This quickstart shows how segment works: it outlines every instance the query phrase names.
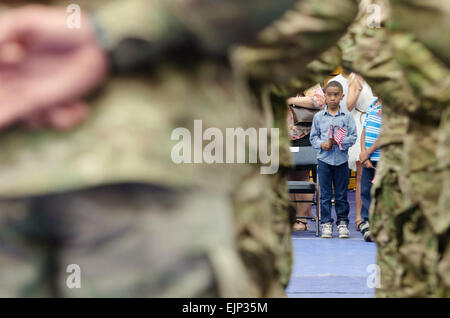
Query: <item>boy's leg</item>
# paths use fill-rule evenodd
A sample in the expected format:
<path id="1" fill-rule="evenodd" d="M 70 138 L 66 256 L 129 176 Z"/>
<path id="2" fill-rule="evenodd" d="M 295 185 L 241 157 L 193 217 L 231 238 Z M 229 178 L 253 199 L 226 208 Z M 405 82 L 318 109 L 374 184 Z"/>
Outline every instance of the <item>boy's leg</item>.
<path id="1" fill-rule="evenodd" d="M 349 180 L 349 176 L 348 163 L 341 164 L 343 165 L 333 167 L 332 172 L 332 176 L 334 185 L 335 195 L 335 206 L 337 218 L 337 224 L 343 221 L 348 225 L 349 221 L 348 216 L 350 208 L 347 197 L 347 193 Z"/>
<path id="2" fill-rule="evenodd" d="M 319 160 L 318 161 L 318 174 L 320 189 L 320 196 L 321 218 L 321 224 L 333 222 L 331 215 L 331 211 L 332 205 L 331 206 L 332 190 L 332 186 L 331 169 L 333 167 Z"/>
<path id="3" fill-rule="evenodd" d="M 363 221 L 364 222 L 369 221 L 369 212 L 371 201 L 371 195 L 370 193 L 372 185 L 372 181 L 374 178 L 375 173 L 375 169 L 374 169 L 363 167 L 362 177 L 361 184 L 361 193 L 362 205 L 361 214 Z M 376 161 L 372 164 L 376 167 Z"/>
<path id="4" fill-rule="evenodd" d="M 369 242 L 372 241 L 369 222 L 369 212 L 371 201 L 371 194 L 370 194 L 372 186 L 372 181 L 375 175 L 375 169 L 369 168 L 363 168 L 361 185 L 362 189 L 361 192 L 361 196 L 363 204 L 361 212 L 362 217 L 363 221 L 360 225 L 359 229 L 364 238 L 364 240 Z M 372 164 L 376 167 L 376 161 Z"/>

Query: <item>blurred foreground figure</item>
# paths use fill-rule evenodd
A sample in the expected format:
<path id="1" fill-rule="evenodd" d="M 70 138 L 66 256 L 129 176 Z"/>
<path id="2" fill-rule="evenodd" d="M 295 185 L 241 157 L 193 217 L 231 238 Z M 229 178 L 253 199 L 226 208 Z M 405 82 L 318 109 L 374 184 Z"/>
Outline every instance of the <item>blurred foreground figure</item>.
<path id="1" fill-rule="evenodd" d="M 344 63 L 364 76 L 383 103 L 383 123 L 381 137 L 381 157 L 372 191 L 373 199 L 370 213 L 372 234 L 377 242 L 377 262 L 381 270 L 381 279 L 377 291 L 377 297 L 450 297 L 450 291 L 450 152 L 450 41 L 443 35 L 450 27 L 450 1 L 390 0 L 362 1 L 357 19 L 341 43 Z M 374 5 L 381 18 L 379 27 L 368 28 L 368 23 L 373 22 Z"/>
<path id="2" fill-rule="evenodd" d="M 259 164 L 175 164 L 171 159 L 173 129 L 181 126 L 194 134 L 194 120 L 202 120 L 203 128 L 269 128 L 275 126 L 271 110 L 254 97 L 245 71 L 235 71 L 229 57 L 232 47 L 241 43 L 269 49 L 280 44 L 295 49 L 296 63 L 303 65 L 335 42 L 353 18 L 356 8 L 352 0 L 337 8 L 335 1 L 284 0 L 212 1 L 204 0 L 178 1 L 76 1 L 83 9 L 80 29 L 67 27 L 67 11 L 50 7 L 25 7 L 3 12 L 0 18 L 0 137 L 0 241 L 0 296 L 83 297 L 283 297 L 292 266 L 290 231 L 292 222 L 285 186 L 285 175 L 261 176 Z M 250 77 L 261 82 L 271 80 L 262 75 Z M 80 289 L 75 276 L 77 266 L 80 270 Z M 246 68 L 241 62 L 236 68 L 242 70 Z M 96 13 L 88 17 L 85 9 Z M 316 23 L 297 23 L 308 20 Z"/>

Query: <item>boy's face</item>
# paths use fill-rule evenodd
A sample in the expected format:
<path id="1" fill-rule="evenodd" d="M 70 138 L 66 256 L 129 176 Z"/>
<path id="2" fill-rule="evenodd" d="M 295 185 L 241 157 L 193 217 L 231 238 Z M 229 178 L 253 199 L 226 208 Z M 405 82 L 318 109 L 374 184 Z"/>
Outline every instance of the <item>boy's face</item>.
<path id="1" fill-rule="evenodd" d="M 342 92 L 339 87 L 329 86 L 331 87 L 326 88 L 325 95 L 326 103 L 330 109 L 335 109 L 340 106 L 339 105 L 344 96 Z"/>

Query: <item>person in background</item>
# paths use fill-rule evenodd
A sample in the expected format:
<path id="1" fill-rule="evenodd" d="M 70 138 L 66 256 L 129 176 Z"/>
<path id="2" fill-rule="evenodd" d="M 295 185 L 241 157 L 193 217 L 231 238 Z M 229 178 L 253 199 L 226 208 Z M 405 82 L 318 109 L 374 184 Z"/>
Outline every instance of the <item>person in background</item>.
<path id="1" fill-rule="evenodd" d="M 294 115 L 291 109 L 288 106 L 288 121 L 289 137 L 291 141 L 291 145 L 294 147 L 308 147 L 312 146 L 310 140 L 311 125 L 295 125 L 294 120 Z M 324 96 L 313 95 L 315 96 L 302 96 L 292 97 L 287 100 L 287 105 L 294 105 L 309 108 L 322 108 L 324 104 Z M 297 202 L 297 217 L 312 217 L 311 204 L 309 203 Z M 290 173 L 289 180 L 302 181 L 308 181 L 310 176 L 310 170 L 295 170 Z M 296 219 L 293 229 L 295 231 L 307 231 L 307 224 L 306 219 Z M 308 201 L 312 200 L 313 196 L 312 194 L 291 194 L 291 199 L 298 201 Z"/>
<path id="2" fill-rule="evenodd" d="M 377 164 L 380 158 L 379 139 L 382 121 L 382 104 L 376 99 L 370 106 L 368 109 L 361 137 L 361 146 L 360 161 L 363 166 L 362 172 L 361 187 L 362 208 L 361 213 L 363 220 L 359 225 L 359 229 L 365 240 L 365 241 L 372 242 L 369 224 L 369 212 L 371 201 L 371 193 L 370 193 L 375 175 Z"/>
<path id="3" fill-rule="evenodd" d="M 239 64 L 229 63 L 234 57 L 230 47 L 250 45 L 265 52 L 269 46 L 286 52 L 282 44 L 304 35 L 312 40 L 299 42 L 292 60 L 277 54 L 277 73 L 290 78 L 304 72 L 304 65 L 342 35 L 356 13 L 355 2 L 350 0 L 335 5 L 335 1 L 322 0 L 319 7 L 307 0 L 257 1 L 192 1 L 172 2 L 137 0 L 132 1 L 80 0 L 82 14 L 81 29 L 66 28 L 67 12 L 62 8 L 43 6 L 26 6 L 3 12 L 0 18 L 0 49 L 8 51 L 1 60 L 0 141 L 3 154 L 0 159 L 0 297 L 165 297 L 279 297 L 284 295 L 292 264 L 291 218 L 283 173 L 268 177 L 259 173 L 257 165 L 233 165 L 214 167 L 210 165 L 176 165 L 170 158 L 170 133 L 182 123 L 192 130 L 192 119 L 200 118 L 210 127 L 268 127 L 258 104 L 249 98 L 250 73 L 237 71 L 238 66 L 246 70 L 249 63 L 243 55 Z M 280 19 L 294 15 L 300 17 L 293 22 L 315 19 L 322 25 L 312 32 L 308 26 L 296 28 L 294 33 L 278 33 L 270 38 L 258 36 L 261 30 L 278 29 Z M 82 268 L 83 288 L 64 288 L 66 264 L 77 264 Z M 250 78 L 262 88 L 273 84 L 272 66 L 265 58 L 260 73 Z M 30 133 L 24 120 L 41 129 Z M 281 60 L 291 72 L 278 72 Z M 171 231 L 174 218 L 180 225 L 176 232 Z M 33 2 L 9 0 L 14 5 Z M 70 1 L 47 1 L 52 4 Z M 173 96 L 186 96 L 182 101 Z"/>
<path id="4" fill-rule="evenodd" d="M 329 82 L 335 81 L 340 83 L 342 87 L 343 93 L 343 97 L 340 103 L 340 110 L 343 112 L 349 112 L 348 108 L 347 107 L 347 102 L 349 86 L 349 80 L 348 80 L 351 73 L 351 71 L 347 69 L 343 68 L 343 72 L 340 74 L 330 79 Z"/>
<path id="5" fill-rule="evenodd" d="M 361 192 L 361 186 L 362 166 L 359 160 L 359 156 L 361 152 L 361 137 L 363 126 L 366 116 L 366 112 L 369 107 L 377 98 L 373 93 L 371 88 L 361 76 L 354 73 L 352 73 L 348 76 L 349 82 L 347 104 L 347 109 L 353 117 L 356 124 L 358 137 L 355 145 L 349 148 L 348 154 L 349 158 L 349 168 L 356 172 L 356 193 L 355 197 L 356 215 L 355 225 L 357 230 L 359 230 L 359 225 L 362 221 L 361 212 L 362 207 Z"/>
<path id="6" fill-rule="evenodd" d="M 318 174 L 319 178 L 322 233 L 322 238 L 332 238 L 333 226 L 333 220 L 331 214 L 332 206 L 331 202 L 334 186 L 335 201 L 335 205 L 339 238 L 349 238 L 350 234 L 348 228 L 349 221 L 348 216 L 350 208 L 347 197 L 348 181 L 348 150 L 355 142 L 357 138 L 356 127 L 353 117 L 346 112 L 341 111 L 340 104 L 343 98 L 343 89 L 341 83 L 334 81 L 329 81 L 325 89 L 326 108 L 314 116 L 310 137 L 311 144 L 316 150 L 318 154 Z M 334 136 L 330 136 L 330 131 L 334 131 Z M 338 128 L 336 133 L 335 127 Z"/>

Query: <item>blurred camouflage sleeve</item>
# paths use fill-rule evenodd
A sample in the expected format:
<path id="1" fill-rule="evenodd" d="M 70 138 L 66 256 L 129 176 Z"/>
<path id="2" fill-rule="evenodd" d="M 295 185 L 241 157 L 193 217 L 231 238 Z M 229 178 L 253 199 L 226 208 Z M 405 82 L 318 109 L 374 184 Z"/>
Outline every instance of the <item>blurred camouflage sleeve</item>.
<path id="1" fill-rule="evenodd" d="M 160 1 L 142 0 L 127 1 L 119 0 L 114 0 L 109 3 L 100 7 L 95 13 L 95 17 L 97 21 L 106 35 L 107 46 L 116 47 L 123 38 L 139 38 L 143 40 L 154 40 L 162 37 L 167 34 L 170 34 L 172 28 L 174 27 L 168 11 Z"/>
<path id="2" fill-rule="evenodd" d="M 283 17 L 262 31 L 259 36 L 257 45 L 242 47 L 235 50 L 233 61 L 238 69 L 245 73 L 251 78 L 259 79 L 280 84 L 285 84 L 294 78 L 298 80 L 309 77 L 307 67 L 308 63 L 333 46 L 344 33 L 347 27 L 351 24 L 357 13 L 357 2 L 352 0 L 335 1 L 329 0 L 318 1 L 308 0 L 298 1 L 295 8 L 285 13 Z"/>
<path id="3" fill-rule="evenodd" d="M 169 43 L 180 41 L 180 35 L 182 28 L 175 20 L 166 6 L 162 1 L 154 0 L 136 0 L 132 1 L 114 0 L 96 10 L 92 16 L 100 42 L 111 57 L 111 67 L 113 72 L 127 72 L 141 69 L 157 58 L 165 50 L 164 47 Z"/>
<path id="4" fill-rule="evenodd" d="M 154 61 L 175 54 L 180 57 L 205 55 L 226 56 L 231 45 L 238 43 L 248 43 L 255 39 L 258 32 L 280 17 L 284 12 L 293 7 L 297 0 L 280 0 L 276 2 L 269 0 L 249 0 L 245 1 L 231 0 L 214 1 L 210 0 L 171 1 L 149 0 L 141 0 L 129 1 L 117 0 L 105 6 L 94 15 L 102 35 L 103 41 L 109 50 L 115 53 L 115 58 L 119 60 L 119 64 L 125 65 L 130 63 L 139 64 L 150 60 Z"/>
<path id="5" fill-rule="evenodd" d="M 190 34 L 194 34 L 200 43 L 202 50 L 210 53 L 219 54 L 227 53 L 229 48 L 235 44 L 249 44 L 255 42 L 256 37 L 263 29 L 282 17 L 285 13 L 294 8 L 296 4 L 300 0 L 248 0 L 244 1 L 240 0 L 190 0 L 186 1 L 168 1 L 167 6 L 169 10 L 172 14 Z"/>
<path id="6" fill-rule="evenodd" d="M 370 212 L 371 232 L 377 243 L 377 256 L 382 285 L 377 291 L 377 297 L 446 297 L 449 292 L 448 258 L 450 254 L 447 246 L 443 242 L 447 241 L 449 230 L 447 178 L 448 174 L 448 117 L 449 94 L 448 41 L 442 33 L 448 28 L 449 1 L 393 0 L 363 0 L 362 4 L 379 6 L 381 15 L 380 27 L 369 27 L 366 20 L 370 18 L 371 12 L 360 6 L 360 17 L 350 29 L 345 40 L 340 43 L 345 63 L 363 76 L 383 102 L 383 125 L 380 137 L 382 153 L 372 191 L 373 198 Z M 420 258 L 427 262 L 417 262 Z"/>
<path id="7" fill-rule="evenodd" d="M 389 25 L 392 31 L 407 31 L 413 33 L 417 39 L 425 45 L 432 53 L 438 57 L 449 67 L 450 65 L 450 42 L 444 33 L 450 29 L 450 1 L 432 0 L 391 0 L 392 10 L 392 20 L 396 22 Z"/>

